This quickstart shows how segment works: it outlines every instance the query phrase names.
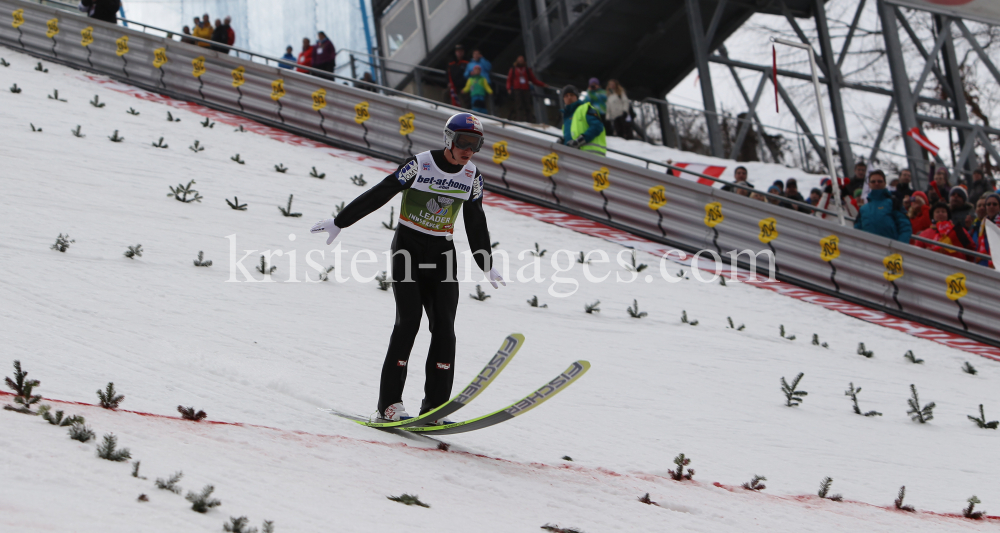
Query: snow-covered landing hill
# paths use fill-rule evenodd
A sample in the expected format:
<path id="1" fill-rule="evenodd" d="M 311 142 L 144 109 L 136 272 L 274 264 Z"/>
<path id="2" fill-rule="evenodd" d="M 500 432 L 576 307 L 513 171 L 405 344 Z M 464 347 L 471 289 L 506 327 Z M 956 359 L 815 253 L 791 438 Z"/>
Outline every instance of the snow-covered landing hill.
<path id="1" fill-rule="evenodd" d="M 91 403 L 109 380 L 126 396 L 122 408 L 175 418 L 178 404 L 206 410 L 210 419 L 243 425 L 197 423 L 48 401 L 54 408 L 83 415 L 98 436 L 114 432 L 148 479 L 132 478 L 130 466 L 97 459 L 93 443 L 82 444 L 38 418 L 0 410 L 0 529 L 66 531 L 216 531 L 233 515 L 275 521 L 277 531 L 536 531 L 546 523 L 585 531 L 944 531 L 992 529 L 996 524 L 889 510 L 900 486 L 907 485 L 907 504 L 938 513 L 958 513 L 974 493 L 986 511 L 1000 510 L 999 464 L 991 459 L 1000 434 L 975 427 L 966 417 L 984 404 L 988 419 L 1000 415 L 997 363 L 743 284 L 667 282 L 657 273 L 657 258 L 640 253 L 638 261 L 651 264 L 652 282 L 614 282 L 631 275 L 613 263 L 592 265 L 593 276 L 612 275 L 602 283 L 588 282 L 578 264 L 562 275 L 580 282 L 571 297 L 550 296 L 555 250 L 620 252 L 620 247 L 501 209 L 487 210 L 493 239 L 512 256 L 509 286 L 495 291 L 484 282 L 461 282 L 464 295 L 481 283 L 492 297 L 483 303 L 462 296 L 459 309 L 456 384 L 466 384 L 510 331 L 526 334 L 527 342 L 499 380 L 456 418 L 485 414 L 529 393 L 577 359 L 589 359 L 593 369 L 569 390 L 532 412 L 495 428 L 447 438 L 451 451 L 372 430 L 317 411 L 329 406 L 366 415 L 375 409 L 379 372 L 395 314 L 391 293 L 378 290 L 375 282 L 304 283 L 318 275 L 305 261 L 309 250 L 320 265 L 332 265 L 334 255 L 307 228 L 362 191 L 349 177 L 360 174 L 372 185 L 392 166 L 287 137 L 283 141 L 224 124 L 205 129 L 196 106 L 171 106 L 122 94 L 75 71 L 47 63 L 48 73 L 34 71 L 34 59 L 4 48 L 0 53 L 12 66 L 0 69 L 0 266 L 0 343 L 4 376 L 18 358 L 46 398 Z M 392 234 L 382 227 L 395 201 L 341 234 L 343 249 L 387 251 Z M 281 250 L 273 283 L 230 283 L 230 235 L 249 272 L 263 250 Z M 205 515 L 191 512 L 183 497 L 155 488 L 153 481 L 183 470 L 184 494 L 212 483 L 222 504 Z M 418 336 L 405 401 L 415 412 L 420 399 L 428 334 Z M 910 383 L 917 384 L 922 403 L 937 402 L 933 422 L 917 424 L 906 415 Z M 546 250 L 538 283 L 514 280 L 536 242 Z M 778 380 L 802 372 L 803 405 L 785 408 Z M 168 187 L 193 179 L 204 200 L 186 205 L 167 196 Z M 678 452 L 691 457 L 695 481 L 675 482 L 666 477 Z M 860 408 L 885 414 L 868 418 L 855 415 L 844 391 L 850 382 L 861 387 Z M 813 496 L 825 475 L 848 502 L 823 501 Z M 768 477 L 763 494 L 733 489 L 756 473 Z M 385 496 L 416 493 L 431 509 L 399 505 Z M 49 248 L 60 232 L 76 240 L 64 254 Z M 637 321 L 624 311 L 635 299 L 648 316 Z M 280 215 L 291 193 L 300 219 Z M 207 269 L 191 265 L 200 250 L 215 264 Z M 140 242 L 145 253 L 132 261 L 121 254 Z M 249 210 L 233 211 L 223 200 L 235 195 Z M 383 265 L 360 264 L 359 274 L 372 277 Z M 926 361 L 918 366 L 902 358 L 907 349 Z M 856 354 L 859 341 L 875 352 L 873 359 Z M 602 312 L 586 315 L 582 307 L 597 300 Z M 966 360 L 979 369 L 974 377 L 959 370 Z M 460 250 L 468 249 L 463 227 L 455 235 Z M 637 502 L 647 491 L 660 508 Z M 288 283 L 293 250 L 297 283 Z M 188 149 L 196 139 L 207 148 L 198 154 Z M 528 307 L 533 294 L 549 308 Z M 829 349 L 809 344 L 815 332 Z M 745 330 L 727 329 L 727 315 Z M 682 310 L 698 326 L 680 323 Z M 105 107 L 88 105 L 96 93 Z M 55 88 L 65 102 L 47 98 Z M 326 179 L 309 177 L 313 165 Z M 795 341 L 779 337 L 780 324 Z M 161 136 L 169 149 L 152 147 Z M 125 141 L 108 141 L 115 129 Z M 79 124 L 84 138 L 69 133 Z"/>

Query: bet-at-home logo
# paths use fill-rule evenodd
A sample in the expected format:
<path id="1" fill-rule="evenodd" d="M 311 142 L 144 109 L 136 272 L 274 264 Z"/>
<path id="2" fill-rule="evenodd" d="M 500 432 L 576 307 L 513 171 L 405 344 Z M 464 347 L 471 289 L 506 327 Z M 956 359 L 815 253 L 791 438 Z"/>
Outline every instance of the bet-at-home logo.
<path id="1" fill-rule="evenodd" d="M 427 209 L 432 216 L 446 218 L 451 205 L 453 204 L 454 200 L 453 198 L 438 196 L 437 199 L 431 198 L 426 204 Z"/>
<path id="2" fill-rule="evenodd" d="M 429 183 L 428 189 L 433 192 L 448 194 L 468 193 L 472 187 L 448 178 L 434 178 L 421 176 L 417 178 L 417 183 Z"/>

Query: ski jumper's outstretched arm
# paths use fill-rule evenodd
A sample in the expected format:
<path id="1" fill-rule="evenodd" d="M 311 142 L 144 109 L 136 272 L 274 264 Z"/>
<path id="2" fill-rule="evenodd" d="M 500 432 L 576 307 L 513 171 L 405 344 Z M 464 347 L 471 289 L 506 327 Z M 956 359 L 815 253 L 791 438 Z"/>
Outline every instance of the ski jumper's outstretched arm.
<path id="1" fill-rule="evenodd" d="M 483 197 L 482 192 L 478 198 L 471 199 L 463 205 L 464 211 L 463 216 L 470 247 L 477 265 L 485 272 L 489 272 L 492 267 L 491 246 L 487 221 L 483 207 Z M 477 179 L 483 179 L 477 170 Z"/>
<path id="2" fill-rule="evenodd" d="M 404 161 L 394 173 L 390 174 L 380 182 L 360 195 L 346 206 L 335 218 L 335 225 L 340 228 L 346 228 L 388 203 L 396 194 L 410 187 L 414 180 L 399 176 L 412 161 L 414 169 L 416 165 L 416 158 L 412 157 Z"/>

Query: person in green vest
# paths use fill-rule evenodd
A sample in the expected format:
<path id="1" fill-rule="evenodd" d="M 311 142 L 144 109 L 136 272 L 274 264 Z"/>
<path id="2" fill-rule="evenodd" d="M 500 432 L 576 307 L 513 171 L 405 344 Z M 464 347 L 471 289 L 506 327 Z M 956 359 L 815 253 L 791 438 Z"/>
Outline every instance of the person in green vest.
<path id="1" fill-rule="evenodd" d="M 605 128 L 599 112 L 588 102 L 580 100 L 578 90 L 573 85 L 568 85 L 561 90 L 564 105 L 563 112 L 563 145 L 595 153 L 603 156 L 606 155 L 606 137 Z"/>

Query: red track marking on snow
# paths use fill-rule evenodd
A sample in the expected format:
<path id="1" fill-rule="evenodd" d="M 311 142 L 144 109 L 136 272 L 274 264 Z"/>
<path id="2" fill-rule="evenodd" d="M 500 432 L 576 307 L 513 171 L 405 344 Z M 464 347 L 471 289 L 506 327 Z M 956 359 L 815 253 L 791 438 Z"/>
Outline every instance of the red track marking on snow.
<path id="1" fill-rule="evenodd" d="M 201 424 L 210 425 L 220 425 L 268 430 L 278 433 L 285 439 L 294 440 L 304 437 L 329 442 L 375 445 L 393 449 L 404 449 L 414 452 L 454 454 L 476 459 L 480 459 L 526 470 L 559 471 L 568 471 L 591 478 L 609 477 L 614 478 L 629 477 L 648 482 L 667 482 L 678 483 L 704 489 L 713 486 L 735 494 L 752 493 L 757 497 L 766 498 L 774 501 L 813 504 L 827 501 L 813 495 L 798 495 L 784 496 L 744 490 L 740 487 L 727 485 L 718 482 L 710 483 L 692 480 L 678 482 L 666 476 L 640 472 L 619 473 L 603 467 L 588 467 L 567 464 L 551 465 L 537 462 L 523 463 L 473 452 L 457 451 L 445 451 L 435 448 L 428 448 L 411 446 L 405 443 L 390 443 L 374 440 L 361 439 L 339 435 L 314 434 L 299 430 L 288 430 L 262 425 L 232 422 L 203 420 L 199 422 L 187 421 L 179 417 L 145 412 L 117 409 L 112 412 L 124 413 L 168 421 L 190 422 L 192 428 Z M 963 515 L 954 513 L 937 513 L 930 511 L 916 511 L 907 515 L 929 518 L 943 518 L 967 520 Z M 858 501 L 844 499 L 840 504 L 849 505 L 859 505 L 894 512 L 901 512 L 893 506 L 880 506 Z M 43 398 L 47 402 L 100 409 L 99 405 L 82 402 Z M 1000 523 L 1000 516 L 984 516 L 983 520 Z M 0 391 L 0 397 L 15 396 L 12 392 Z"/>
<path id="2" fill-rule="evenodd" d="M 1000 362 L 1000 348 L 984 344 L 964 337 L 893 316 L 886 313 L 783 282 L 766 282 L 763 276 L 751 277 L 750 273 L 740 270 L 728 277 L 793 298 L 839 312 L 852 317 L 994 360 Z M 357 153 L 335 148 L 241 117 L 193 103 L 179 100 L 147 91 L 109 79 L 81 73 L 80 78 L 100 84 L 109 89 L 145 100 L 187 110 L 231 126 L 243 125 L 246 130 L 289 144 L 320 149 L 334 157 L 348 160 L 389 174 L 396 170 L 397 165 Z M 497 193 L 484 195 L 484 202 L 488 205 L 620 245 L 637 249 L 661 256 L 670 251 L 682 261 L 689 259 L 691 255 L 586 218 L 509 198 Z M 707 260 L 701 270 L 714 273 L 714 263 Z"/>

